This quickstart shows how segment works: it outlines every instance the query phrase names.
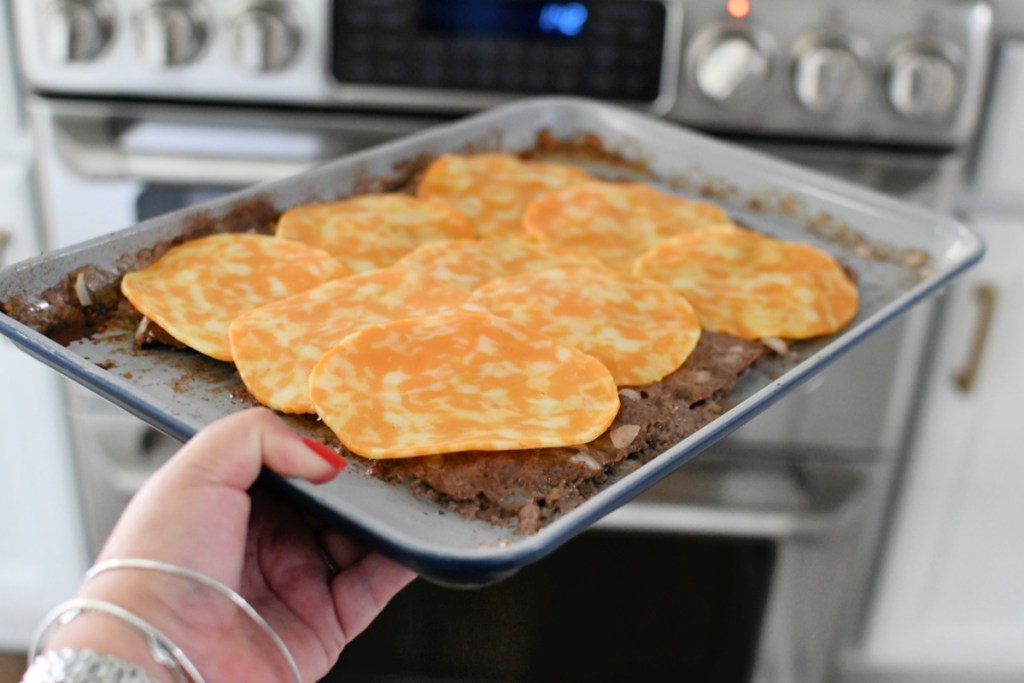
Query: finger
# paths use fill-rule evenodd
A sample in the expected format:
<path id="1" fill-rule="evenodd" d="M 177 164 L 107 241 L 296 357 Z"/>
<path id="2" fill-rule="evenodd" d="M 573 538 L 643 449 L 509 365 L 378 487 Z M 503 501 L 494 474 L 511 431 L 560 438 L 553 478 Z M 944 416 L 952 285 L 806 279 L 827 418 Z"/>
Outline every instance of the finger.
<path id="1" fill-rule="evenodd" d="M 263 465 L 286 477 L 298 477 L 317 483 L 322 483 L 334 477 L 346 464 L 342 457 L 325 446 L 301 437 L 273 412 L 264 408 L 253 408 L 219 420 L 198 433 L 167 465 L 165 476 L 177 486 L 199 487 L 208 485 L 223 486 L 240 491 L 247 491 L 256 480 Z"/>
<path id="2" fill-rule="evenodd" d="M 393 597 L 416 577 L 413 571 L 379 554 L 370 553 L 335 577 L 331 585 L 331 589 L 338 620 L 343 632 L 345 644 L 350 642 L 367 627 Z"/>
<path id="3" fill-rule="evenodd" d="M 285 476 L 301 477 L 316 482 L 326 481 L 337 474 L 338 468 L 309 446 L 285 423 L 269 410 L 258 408 L 241 412 L 220 420 L 199 432 L 147 482 L 131 502 L 104 548 L 103 557 L 139 556 L 186 564 L 213 572 L 220 579 L 236 576 L 247 529 L 251 501 L 246 492 L 255 481 L 263 465 Z"/>

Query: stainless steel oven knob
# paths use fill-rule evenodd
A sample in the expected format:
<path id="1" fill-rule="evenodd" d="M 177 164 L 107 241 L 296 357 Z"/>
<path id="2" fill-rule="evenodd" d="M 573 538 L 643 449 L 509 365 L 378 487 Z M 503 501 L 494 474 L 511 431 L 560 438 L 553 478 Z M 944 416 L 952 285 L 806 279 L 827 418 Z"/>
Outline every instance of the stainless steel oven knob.
<path id="1" fill-rule="evenodd" d="M 772 46 L 764 35 L 749 30 L 726 27 L 712 27 L 696 38 L 690 54 L 694 80 L 699 91 L 712 101 L 723 104 L 755 90 L 766 82 L 771 72 L 772 64 Z"/>
<path id="2" fill-rule="evenodd" d="M 98 56 L 109 43 L 113 30 L 113 20 L 108 8 L 102 3 L 79 0 L 63 0 L 49 4 L 46 8 L 41 20 L 42 38 L 42 47 L 46 56 L 51 61 L 60 64 L 91 61 Z"/>
<path id="3" fill-rule="evenodd" d="M 298 52 L 301 38 L 299 24 L 295 16 L 284 3 L 267 0 L 251 3 L 229 20 L 228 25 L 229 48 L 233 61 L 243 69 L 258 73 L 278 71 L 288 66 Z"/>
<path id="4" fill-rule="evenodd" d="M 145 5 L 133 15 L 133 26 L 136 52 L 143 61 L 153 67 L 163 69 L 187 64 L 197 57 L 206 42 L 206 23 L 198 4 L 181 0 L 158 0 Z"/>
<path id="5" fill-rule="evenodd" d="M 852 107 L 863 96 L 866 79 L 864 67 L 864 48 L 856 49 L 852 41 L 833 37 L 810 37 L 797 43 L 794 54 L 792 74 L 792 85 L 796 98 L 808 112 L 822 116 L 832 114 L 843 108 Z"/>
<path id="6" fill-rule="evenodd" d="M 937 121 L 948 117 L 956 107 L 960 89 L 960 74 L 954 50 L 934 45 L 917 44 L 898 48 L 889 57 L 886 74 L 886 87 L 889 103 L 903 117 L 917 121 Z"/>

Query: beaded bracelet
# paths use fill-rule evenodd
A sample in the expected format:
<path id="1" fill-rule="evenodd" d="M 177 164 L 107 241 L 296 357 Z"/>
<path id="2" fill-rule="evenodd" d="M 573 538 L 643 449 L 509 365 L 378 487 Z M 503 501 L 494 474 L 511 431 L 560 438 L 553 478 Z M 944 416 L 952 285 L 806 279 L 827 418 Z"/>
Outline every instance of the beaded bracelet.
<path id="1" fill-rule="evenodd" d="M 100 653 L 89 649 L 77 650 L 69 648 L 39 654 L 32 660 L 19 683 L 159 683 L 142 669 L 116 657 Z"/>
<path id="2" fill-rule="evenodd" d="M 287 664 L 296 683 L 302 683 L 302 678 L 297 663 L 284 642 L 263 617 L 237 592 L 220 582 L 198 571 L 160 561 L 141 558 L 122 558 L 108 560 L 95 565 L 86 572 L 85 577 L 86 582 L 102 573 L 115 570 L 132 569 L 150 570 L 174 575 L 191 579 L 213 589 L 229 599 L 245 613 L 272 641 L 278 649 Z"/>
<path id="3" fill-rule="evenodd" d="M 48 614 L 34 636 L 30 650 L 29 661 L 35 661 L 44 643 L 54 628 L 59 625 L 67 625 L 83 613 L 90 612 L 103 613 L 116 618 L 134 627 L 146 638 L 155 661 L 170 671 L 177 679 L 186 683 L 205 683 L 204 679 L 182 650 L 161 631 L 144 619 L 115 603 L 95 599 L 75 598 L 60 604 Z"/>

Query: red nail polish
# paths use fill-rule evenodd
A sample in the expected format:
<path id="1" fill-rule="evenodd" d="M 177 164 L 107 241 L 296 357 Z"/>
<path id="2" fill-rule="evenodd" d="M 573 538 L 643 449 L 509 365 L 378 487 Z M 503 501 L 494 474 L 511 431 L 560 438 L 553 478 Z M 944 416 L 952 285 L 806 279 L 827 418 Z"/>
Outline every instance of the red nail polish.
<path id="1" fill-rule="evenodd" d="M 320 443 L 312 439 L 306 437 L 302 437 L 302 441 L 307 447 L 333 466 L 340 471 L 344 469 L 348 463 L 340 454 Z"/>

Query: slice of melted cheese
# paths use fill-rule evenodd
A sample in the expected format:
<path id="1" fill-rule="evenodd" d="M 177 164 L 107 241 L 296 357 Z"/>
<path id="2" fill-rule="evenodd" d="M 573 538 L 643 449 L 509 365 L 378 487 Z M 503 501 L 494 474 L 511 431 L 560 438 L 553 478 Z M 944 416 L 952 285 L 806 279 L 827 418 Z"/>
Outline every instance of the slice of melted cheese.
<path id="1" fill-rule="evenodd" d="M 302 292 L 328 280 L 348 274 L 347 269 L 327 252 L 299 243 L 262 235 L 230 233 L 212 235 L 187 242 L 171 249 L 148 267 L 125 275 L 121 285 L 122 292 L 138 311 L 152 320 L 178 341 L 204 354 L 220 360 L 233 360 L 227 331 L 232 321 L 240 315 L 258 306 Z"/>
<path id="2" fill-rule="evenodd" d="M 367 327 L 345 338 L 316 365 L 310 377 L 310 392 L 318 414 L 349 450 L 368 458 L 396 458 L 472 450 L 502 450 L 560 446 L 588 442 L 606 430 L 620 408 L 616 386 L 608 370 L 597 360 L 569 346 L 498 317 L 481 313 L 466 313 L 405 320 Z"/>
<path id="3" fill-rule="evenodd" d="M 807 244 L 782 241 L 735 226 L 727 230 L 715 229 L 694 231 L 665 242 L 638 258 L 635 265 L 635 274 L 664 282 L 682 294 L 693 304 L 705 328 L 749 339 L 771 338 L 802 339 L 833 333 L 850 323 L 858 308 L 858 292 L 855 285 L 830 255 Z"/>
<path id="4" fill-rule="evenodd" d="M 596 358 L 608 367 L 618 386 L 640 385 L 658 381 L 681 366 L 696 346 L 700 336 L 700 325 L 696 314 L 688 302 L 669 287 L 655 282 L 621 274 L 606 268 L 568 268 L 518 275 L 496 280 L 476 290 L 472 298 L 494 313 L 571 345 Z"/>
<path id="5" fill-rule="evenodd" d="M 722 209 L 710 203 L 687 200 L 636 182 L 608 182 L 595 180 L 544 193 L 532 201 L 524 211 L 523 226 L 526 232 L 548 243 L 593 255 L 610 267 L 629 273 L 635 258 L 664 240 L 689 230 L 725 221 L 727 217 Z"/>
<path id="6" fill-rule="evenodd" d="M 491 280 L 526 272 L 536 272 L 555 267 L 585 266 L 598 267 L 602 265 L 600 261 L 590 256 L 536 242 L 521 236 L 500 240 L 448 240 L 422 246 L 399 260 L 398 265 L 423 271 L 438 279 L 457 287 L 470 291 Z"/>
<path id="7" fill-rule="evenodd" d="M 526 161 L 509 154 L 462 155 L 450 154 L 439 157 L 428 166 L 417 188 L 417 195 L 440 200 L 456 208 L 474 223 L 477 236 L 483 238 L 500 238 L 522 234 L 522 213 L 529 202 L 539 194 L 586 180 L 590 177 L 585 171 L 574 166 Z"/>
<path id="8" fill-rule="evenodd" d="M 362 195 L 339 202 L 301 205 L 285 211 L 278 221 L 276 236 L 297 241 L 328 251 L 354 272 L 363 272 L 392 265 L 401 257 L 421 245 L 438 240 L 454 238 L 472 238 L 475 234 L 470 220 L 450 206 L 442 202 L 395 193 Z"/>
<path id="9" fill-rule="evenodd" d="M 295 296 L 253 310 L 234 320 L 229 331 L 234 360 L 242 379 L 250 393 L 264 405 L 288 413 L 315 413 L 309 394 L 309 374 L 321 357 L 351 333 L 365 326 L 407 318 L 450 312 L 461 309 L 481 310 L 469 305 L 470 295 L 465 291 L 447 286 L 420 272 L 397 267 L 392 267 L 331 281 Z"/>

